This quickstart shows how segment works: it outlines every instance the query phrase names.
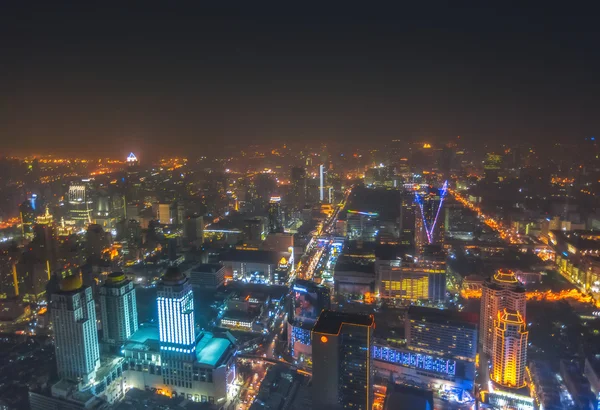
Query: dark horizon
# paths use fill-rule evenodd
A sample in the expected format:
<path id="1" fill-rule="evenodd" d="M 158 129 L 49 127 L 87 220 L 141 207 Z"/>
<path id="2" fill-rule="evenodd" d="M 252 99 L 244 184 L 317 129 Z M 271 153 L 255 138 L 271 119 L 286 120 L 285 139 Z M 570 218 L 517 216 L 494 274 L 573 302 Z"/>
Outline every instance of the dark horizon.
<path id="1" fill-rule="evenodd" d="M 281 5 L 277 8 L 257 5 L 176 7 L 172 5 L 138 8 L 101 7 L 88 4 L 68 5 L 62 2 L 33 7 L 15 3 L 0 5 L 0 43 L 5 53 L 0 69 L 3 97 L 0 101 L 0 134 L 5 152 L 117 155 L 131 151 L 175 154 L 212 152 L 227 144 L 314 142 L 383 143 L 392 139 L 421 138 L 442 141 L 460 136 L 465 141 L 482 143 L 507 142 L 567 142 L 597 135 L 600 82 L 594 80 L 600 67 L 596 10 L 545 4 L 544 8 L 500 6 L 452 7 L 441 2 L 437 7 L 401 6 L 378 8 L 373 6 L 317 7 Z"/>

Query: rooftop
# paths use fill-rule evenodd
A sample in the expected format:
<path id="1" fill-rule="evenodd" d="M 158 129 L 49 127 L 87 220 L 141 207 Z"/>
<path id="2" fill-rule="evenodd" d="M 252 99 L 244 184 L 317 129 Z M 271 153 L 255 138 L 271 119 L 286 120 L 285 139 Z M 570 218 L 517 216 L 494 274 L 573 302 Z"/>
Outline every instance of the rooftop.
<path id="1" fill-rule="evenodd" d="M 246 262 L 260 263 L 278 265 L 281 255 L 277 252 L 271 251 L 265 251 L 257 250 L 259 251 L 247 250 L 232 250 L 224 255 L 221 259 L 223 261 Z"/>
<path id="2" fill-rule="evenodd" d="M 445 309 L 439 309 L 426 307 L 413 306 L 409 307 L 408 314 L 411 319 L 424 319 L 429 322 L 461 325 L 472 328 L 477 328 L 479 318 L 477 314 L 471 314 L 464 312 L 453 311 Z"/>
<path id="3" fill-rule="evenodd" d="M 337 334 L 341 331 L 342 325 L 346 324 L 346 325 L 369 326 L 367 327 L 374 326 L 374 318 L 372 315 L 368 315 L 353 313 L 347 313 L 328 310 L 324 310 L 319 317 L 313 329 L 313 332 L 329 334 Z"/>
<path id="4" fill-rule="evenodd" d="M 197 345 L 197 362 L 208 365 L 212 367 L 218 367 L 223 357 L 232 344 L 227 338 L 216 337 L 211 333 L 205 331 Z"/>
<path id="5" fill-rule="evenodd" d="M 207 263 L 205 264 L 201 264 L 194 266 L 191 270 L 191 272 L 214 273 L 218 272 L 222 267 L 223 269 L 223 265 L 218 263 Z"/>

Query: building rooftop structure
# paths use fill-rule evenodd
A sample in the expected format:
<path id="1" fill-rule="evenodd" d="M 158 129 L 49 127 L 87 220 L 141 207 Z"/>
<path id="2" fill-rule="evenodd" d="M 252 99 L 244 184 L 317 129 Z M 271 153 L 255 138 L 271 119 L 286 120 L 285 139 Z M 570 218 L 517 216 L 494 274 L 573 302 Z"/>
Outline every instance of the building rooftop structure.
<path id="1" fill-rule="evenodd" d="M 340 331 L 343 324 L 359 325 L 371 327 L 374 323 L 374 319 L 373 315 L 368 315 L 353 313 L 349 313 L 326 310 L 322 312 L 313 328 L 313 332 L 332 334 L 339 334 Z"/>
<path id="2" fill-rule="evenodd" d="M 410 306 L 408 310 L 408 315 L 411 317 L 421 317 L 425 319 L 429 322 L 442 324 L 459 323 L 465 326 L 473 329 L 477 329 L 479 320 L 479 315 L 473 313 L 453 311 L 445 309 L 440 309 L 416 306 Z"/>

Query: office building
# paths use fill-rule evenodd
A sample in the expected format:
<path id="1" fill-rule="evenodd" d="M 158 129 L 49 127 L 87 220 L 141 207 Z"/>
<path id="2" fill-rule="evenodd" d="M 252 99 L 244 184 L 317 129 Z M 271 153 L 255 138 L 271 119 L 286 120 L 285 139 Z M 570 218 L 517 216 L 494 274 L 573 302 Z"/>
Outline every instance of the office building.
<path id="1" fill-rule="evenodd" d="M 511 388 L 521 388 L 525 386 L 525 370 L 527 363 L 527 344 L 528 334 L 523 316 L 518 311 L 506 308 L 497 313 L 497 318 L 494 322 L 494 331 L 491 380 L 503 386 Z"/>
<path id="2" fill-rule="evenodd" d="M 183 360 L 195 357 L 196 336 L 194 316 L 193 293 L 190 280 L 174 266 L 168 268 L 157 287 L 158 320 L 160 333 L 161 354 L 167 359 L 175 359 Z M 177 373 L 174 367 L 165 372 L 165 378 L 181 379 L 182 372 Z M 181 383 L 181 380 L 174 380 Z"/>
<path id="3" fill-rule="evenodd" d="M 373 402 L 373 374 L 371 342 L 375 324 L 373 316 L 354 314 L 325 310 L 320 315 L 312 331 L 313 377 L 312 381 L 313 405 L 314 409 L 330 409 L 334 410 L 348 408 L 364 410 L 371 409 Z"/>
<path id="4" fill-rule="evenodd" d="M 68 202 L 70 218 L 75 225 L 80 226 L 85 226 L 92 222 L 91 213 L 93 209 L 93 204 L 92 197 L 89 186 L 84 182 L 78 182 L 70 185 L 68 193 Z"/>
<path id="5" fill-rule="evenodd" d="M 160 224 L 171 224 L 173 223 L 173 219 L 171 213 L 171 204 L 165 203 L 159 203 L 157 207 L 157 218 Z"/>
<path id="6" fill-rule="evenodd" d="M 311 330 L 314 326 L 321 312 L 330 309 L 330 292 L 329 288 L 319 285 L 312 281 L 298 279 L 293 284 L 291 288 L 291 300 L 288 315 L 288 348 L 291 355 L 296 359 L 311 365 L 312 361 Z"/>
<path id="7" fill-rule="evenodd" d="M 383 261 L 377 264 L 376 271 L 375 294 L 389 304 L 407 304 L 419 301 L 435 305 L 444 304 L 446 296 L 446 265 L 443 259 L 415 261 L 412 257 L 404 257 L 400 260 Z"/>
<path id="8" fill-rule="evenodd" d="M 35 213 L 30 200 L 27 200 L 19 205 L 20 218 L 21 224 L 21 231 L 23 238 L 28 239 L 32 239 L 34 234 L 33 228 L 35 221 Z"/>
<path id="9" fill-rule="evenodd" d="M 131 337 L 138 330 L 138 319 L 136 301 L 136 292 L 132 281 L 127 279 L 124 273 L 120 272 L 114 272 L 109 274 L 104 284 L 99 288 L 101 310 L 102 330 L 102 340 L 107 343 L 119 346 Z"/>
<path id="10" fill-rule="evenodd" d="M 84 287 L 80 275 L 73 275 L 63 279 L 60 284 L 60 290 L 52 295 L 50 307 L 54 333 L 57 367 L 59 377 L 70 380 L 77 381 L 87 384 L 95 378 L 96 371 L 100 366 L 100 360 L 95 308 L 91 287 Z"/>
<path id="11" fill-rule="evenodd" d="M 227 399 L 228 388 L 232 385 L 235 377 L 235 339 L 228 333 L 195 332 L 193 293 L 190 280 L 175 267 L 169 267 L 157 287 L 158 326 L 141 326 L 123 346 L 121 351 L 128 365 L 125 375 L 129 386 L 143 390 L 149 388 L 156 389 L 159 393 L 172 397 L 181 397 L 193 401 L 224 405 Z"/>
<path id="12" fill-rule="evenodd" d="M 509 270 L 498 270 L 492 277 L 485 281 L 482 287 L 481 309 L 480 316 L 480 343 L 483 348 L 483 352 L 489 356 L 493 354 L 494 327 L 494 322 L 497 318 L 498 312 L 508 309 L 518 312 L 525 321 L 526 315 L 526 299 L 525 288 L 517 279 L 514 272 Z"/>
<path id="13" fill-rule="evenodd" d="M 445 310 L 415 306 L 411 306 L 407 313 L 405 321 L 405 335 L 409 349 L 426 353 L 446 355 L 457 358 L 474 361 L 477 353 L 477 319 L 471 315 Z"/>
<path id="14" fill-rule="evenodd" d="M 192 287 L 200 289 L 216 289 L 225 283 L 226 269 L 224 265 L 214 263 L 212 264 L 200 264 L 192 268 L 189 274 Z"/>
<path id="15" fill-rule="evenodd" d="M 204 232 L 204 223 L 203 216 L 199 215 L 191 215 L 184 219 L 184 234 L 185 238 L 188 242 L 193 243 L 200 246 L 203 242 Z"/>
<path id="16" fill-rule="evenodd" d="M 444 218 L 441 212 L 447 191 L 447 182 L 445 182 L 441 189 L 432 189 L 431 187 L 427 190 L 415 193 L 415 201 L 417 205 L 415 220 L 415 248 L 418 255 L 422 254 L 426 245 L 443 245 L 445 232 L 444 222 Z"/>
<path id="17" fill-rule="evenodd" d="M 281 198 L 277 196 L 271 196 L 269 203 L 268 213 L 269 225 L 269 233 L 278 233 L 283 232 L 283 223 L 284 225 L 283 211 L 281 205 Z"/>

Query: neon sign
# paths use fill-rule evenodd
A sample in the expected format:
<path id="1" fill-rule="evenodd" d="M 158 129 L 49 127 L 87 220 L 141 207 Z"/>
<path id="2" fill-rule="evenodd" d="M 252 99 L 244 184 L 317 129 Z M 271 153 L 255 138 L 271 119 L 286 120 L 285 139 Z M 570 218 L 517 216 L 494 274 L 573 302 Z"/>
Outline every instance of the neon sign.
<path id="1" fill-rule="evenodd" d="M 414 368 L 447 375 L 455 376 L 456 372 L 456 361 L 439 357 L 423 354 L 404 351 L 386 347 L 373 346 L 373 357 L 374 359 L 400 365 L 404 367 Z"/>

